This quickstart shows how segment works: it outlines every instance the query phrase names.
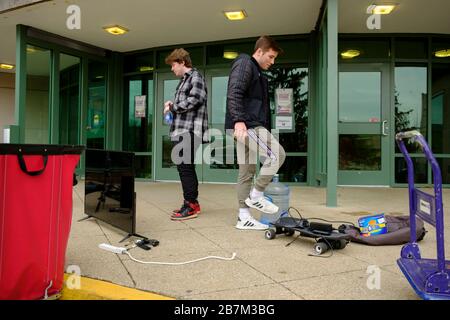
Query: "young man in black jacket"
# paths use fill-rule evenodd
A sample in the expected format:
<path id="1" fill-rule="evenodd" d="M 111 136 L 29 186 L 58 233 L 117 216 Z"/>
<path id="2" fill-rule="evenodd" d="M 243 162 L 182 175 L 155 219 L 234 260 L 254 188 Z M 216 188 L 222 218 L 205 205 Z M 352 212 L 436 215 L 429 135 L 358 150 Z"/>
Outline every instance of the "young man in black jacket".
<path id="1" fill-rule="evenodd" d="M 232 130 L 234 136 L 237 141 L 237 151 L 239 171 L 237 190 L 239 205 L 239 216 L 236 229 L 265 230 L 268 226 L 259 222 L 251 216 L 249 208 L 254 208 L 265 213 L 273 214 L 278 211 L 278 207 L 263 197 L 264 190 L 285 160 L 285 153 L 282 147 L 270 132 L 270 106 L 268 92 L 268 82 L 262 71 L 267 70 L 273 65 L 278 55 L 282 50 L 274 40 L 267 36 L 262 36 L 256 42 L 252 57 L 242 54 L 232 63 L 228 84 L 225 126 L 226 131 Z M 256 155 L 258 151 L 263 160 L 263 165 L 253 187 L 252 183 L 256 172 Z"/>

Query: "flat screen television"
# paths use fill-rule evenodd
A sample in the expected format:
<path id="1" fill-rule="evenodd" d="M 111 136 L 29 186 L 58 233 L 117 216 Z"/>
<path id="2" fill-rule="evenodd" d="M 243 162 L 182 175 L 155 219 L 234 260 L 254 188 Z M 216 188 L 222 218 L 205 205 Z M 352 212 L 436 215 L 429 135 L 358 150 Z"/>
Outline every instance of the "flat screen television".
<path id="1" fill-rule="evenodd" d="M 85 156 L 85 214 L 90 217 L 94 217 L 122 230 L 128 233 L 128 236 L 135 235 L 136 227 L 136 197 L 134 185 L 135 172 L 134 165 L 134 153 L 128 152 L 93 149 L 86 149 Z"/>

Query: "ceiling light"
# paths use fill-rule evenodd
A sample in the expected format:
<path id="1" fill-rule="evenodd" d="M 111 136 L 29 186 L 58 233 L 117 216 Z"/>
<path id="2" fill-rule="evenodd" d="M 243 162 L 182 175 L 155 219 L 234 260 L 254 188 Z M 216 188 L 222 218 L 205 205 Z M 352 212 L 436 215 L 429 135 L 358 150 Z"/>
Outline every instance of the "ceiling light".
<path id="1" fill-rule="evenodd" d="M 358 50 L 354 49 L 351 49 L 341 52 L 341 57 L 344 59 L 351 59 L 356 57 L 360 55 L 362 53 Z"/>
<path id="2" fill-rule="evenodd" d="M 10 70 L 14 69 L 14 65 L 1 63 L 0 65 L 0 69 Z"/>
<path id="3" fill-rule="evenodd" d="M 139 72 L 153 71 L 154 69 L 154 67 L 150 66 L 140 66 L 139 70 L 141 71 Z"/>
<path id="4" fill-rule="evenodd" d="M 242 20 L 246 18 L 247 16 L 246 12 L 244 10 L 240 10 L 238 11 L 225 11 L 224 13 L 227 18 L 227 19 L 232 20 Z"/>
<path id="5" fill-rule="evenodd" d="M 396 6 L 394 5 L 371 5 L 370 7 L 372 10 L 372 14 L 389 14 L 393 11 Z"/>
<path id="6" fill-rule="evenodd" d="M 115 26 L 104 27 L 102 28 L 106 31 L 114 35 L 121 35 L 127 33 L 129 30 L 127 28 L 117 25 L 113 25 Z"/>
<path id="7" fill-rule="evenodd" d="M 450 57 L 450 49 L 445 49 L 437 51 L 434 53 L 436 57 L 441 58 L 445 58 Z"/>
<path id="8" fill-rule="evenodd" d="M 223 58 L 232 60 L 236 58 L 237 57 L 239 53 L 235 51 L 224 51 L 223 56 Z"/>

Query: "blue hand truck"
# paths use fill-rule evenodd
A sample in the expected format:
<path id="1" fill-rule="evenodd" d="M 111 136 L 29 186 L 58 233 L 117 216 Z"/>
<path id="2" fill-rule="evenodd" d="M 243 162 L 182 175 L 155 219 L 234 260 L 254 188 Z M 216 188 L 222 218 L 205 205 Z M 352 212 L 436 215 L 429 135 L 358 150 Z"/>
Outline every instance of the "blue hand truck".
<path id="1" fill-rule="evenodd" d="M 444 216 L 442 198 L 442 181 L 441 172 L 438 164 L 424 137 L 417 131 L 409 131 L 396 134 L 396 141 L 407 163 L 409 197 L 410 219 L 410 242 L 402 247 L 401 256 L 397 261 L 399 267 L 415 291 L 422 299 L 431 300 L 435 300 L 450 299 L 450 261 L 445 261 L 444 234 Z M 434 187 L 434 196 L 426 193 L 414 187 L 414 168 L 412 160 L 408 152 L 404 142 L 405 139 L 409 139 L 413 142 L 419 143 L 426 157 L 432 168 Z M 420 250 L 416 240 L 416 216 L 436 228 L 437 255 L 437 259 L 425 259 L 421 258 Z"/>

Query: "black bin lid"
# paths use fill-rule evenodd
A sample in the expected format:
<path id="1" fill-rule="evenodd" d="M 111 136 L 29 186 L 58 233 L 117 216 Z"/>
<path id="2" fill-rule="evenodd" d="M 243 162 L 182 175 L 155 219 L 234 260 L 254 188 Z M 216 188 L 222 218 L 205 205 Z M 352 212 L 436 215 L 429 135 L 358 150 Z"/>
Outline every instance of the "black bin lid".
<path id="1" fill-rule="evenodd" d="M 0 155 L 5 155 L 10 154 L 15 155 L 19 154 L 30 155 L 53 155 L 76 154 L 80 154 L 84 151 L 86 147 L 82 145 L 61 145 L 51 144 L 47 145 L 39 144 L 0 144 Z"/>

